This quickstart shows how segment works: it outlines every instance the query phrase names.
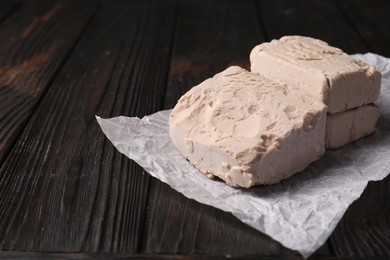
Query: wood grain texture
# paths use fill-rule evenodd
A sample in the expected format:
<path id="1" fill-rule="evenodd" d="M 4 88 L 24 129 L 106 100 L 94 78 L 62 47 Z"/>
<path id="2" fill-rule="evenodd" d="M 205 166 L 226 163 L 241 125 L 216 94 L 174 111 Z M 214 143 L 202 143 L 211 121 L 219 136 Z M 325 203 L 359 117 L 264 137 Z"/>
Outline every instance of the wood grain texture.
<path id="1" fill-rule="evenodd" d="M 370 1 L 364 0 L 358 1 L 337 1 L 337 4 L 340 6 L 343 13 L 351 25 L 358 30 L 360 34 L 372 51 L 388 57 L 390 56 L 390 29 L 388 25 L 389 24 L 390 2 L 377 0 Z"/>
<path id="2" fill-rule="evenodd" d="M 168 259 L 175 260 L 220 260 L 224 259 L 235 260 L 269 260 L 273 259 L 284 260 L 302 260 L 303 258 L 299 256 L 279 256 L 275 257 L 263 256 L 231 257 L 228 258 L 220 256 L 193 255 L 171 254 L 129 254 L 123 253 L 119 254 L 111 253 L 55 253 L 33 252 L 0 252 L 0 259 L 27 259 L 31 260 L 52 259 L 70 260 L 77 259 L 105 259 L 109 260 L 136 259 L 143 259 L 164 260 Z M 389 258 L 377 256 L 375 257 L 349 257 L 350 260 L 384 260 Z M 340 257 L 328 256 L 313 256 L 307 259 L 314 260 L 340 260 Z"/>
<path id="3" fill-rule="evenodd" d="M 249 68 L 249 52 L 253 46 L 263 41 L 263 37 L 258 22 L 255 3 L 248 1 L 184 1 L 179 2 L 174 45 L 172 54 L 164 107 L 169 108 L 173 107 L 179 97 L 194 85 L 232 65 L 239 65 Z M 152 178 L 147 216 L 147 225 L 145 230 L 143 251 L 147 253 L 166 253 L 199 254 L 218 256 L 279 255 L 293 255 L 297 253 L 285 248 L 267 236 L 242 223 L 230 214 L 221 211 L 186 198 L 166 185 Z"/>
<path id="4" fill-rule="evenodd" d="M 101 132 L 95 118 L 95 114 L 105 117 L 121 115 L 140 116 L 161 109 L 168 66 L 169 50 L 171 45 L 174 11 L 170 2 L 160 3 L 156 1 L 134 2 L 130 5 L 123 0 L 110 3 L 104 3 L 83 34 L 79 42 L 53 82 L 0 170 L 0 248 L 6 250 L 60 252 L 137 252 L 141 239 L 150 177 L 136 164 L 118 153 Z"/>
<path id="5" fill-rule="evenodd" d="M 267 37 L 267 40 L 277 39 L 285 35 L 299 35 L 308 36 L 324 40 L 333 46 L 341 48 L 348 53 L 365 52 L 370 51 L 368 47 L 362 39 L 362 38 L 332 1 L 320 0 L 315 1 L 305 0 L 287 1 L 289 0 L 277 0 L 273 1 L 258 1 L 259 12 L 260 18 L 263 22 Z"/>
<path id="6" fill-rule="evenodd" d="M 102 133 L 94 118 L 95 114 L 105 117 L 124 115 L 141 117 L 165 108 L 172 108 L 179 97 L 194 85 L 232 65 L 249 66 L 249 52 L 256 44 L 288 34 L 300 34 L 320 38 L 350 53 L 373 51 L 383 55 L 390 55 L 388 21 L 389 3 L 385 1 L 268 0 L 163 1 L 87 0 L 77 1 L 17 0 L 8 2 L 0 2 L 0 251 L 0 259 L 28 258 L 36 259 L 225 259 L 303 259 L 295 252 L 287 249 L 267 236 L 242 223 L 232 215 L 186 198 L 165 184 L 149 176 L 137 164 L 118 153 Z M 360 199 L 352 204 L 328 241 L 311 259 L 384 259 L 390 255 L 389 197 L 390 176 L 383 181 L 370 183 Z"/>
<path id="7" fill-rule="evenodd" d="M 148 254 L 163 253 L 171 253 L 197 255 L 203 255 L 217 257 L 239 257 L 270 255 L 296 255 L 296 253 L 285 248 L 277 242 L 243 223 L 230 214 L 202 204 L 187 198 L 173 190 L 167 185 L 156 181 L 152 181 L 151 188 L 150 203 L 148 209 L 146 233 L 145 238 L 147 238 L 143 251 Z"/>
<path id="8" fill-rule="evenodd" d="M 91 16 L 96 9 L 96 4 L 87 5 L 67 2 L 55 3 L 32 1 L 25 3 L 3 23 L 0 29 L 0 166 L 28 120 L 37 104 L 71 51 L 72 47 L 79 37 Z"/>
<path id="9" fill-rule="evenodd" d="M 254 3 L 251 1 L 190 1 L 180 1 L 175 37 L 174 48 L 171 60 L 168 82 L 165 97 L 164 108 L 172 108 L 176 103 L 179 97 L 195 85 L 223 70 L 229 66 L 236 65 L 249 69 L 249 54 L 253 46 L 264 41 L 264 38 L 259 26 Z"/>

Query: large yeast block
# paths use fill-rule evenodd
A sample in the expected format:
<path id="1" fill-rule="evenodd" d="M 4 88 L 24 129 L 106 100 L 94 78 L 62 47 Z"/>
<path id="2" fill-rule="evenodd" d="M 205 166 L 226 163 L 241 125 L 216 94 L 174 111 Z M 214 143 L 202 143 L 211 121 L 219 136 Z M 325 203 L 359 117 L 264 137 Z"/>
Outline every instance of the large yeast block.
<path id="1" fill-rule="evenodd" d="M 374 132 L 376 123 L 380 115 L 380 111 L 378 107 L 374 105 L 366 105 L 346 111 L 335 114 L 328 115 L 327 119 L 326 132 L 326 149 L 333 149 L 338 148 L 344 145 L 357 140 L 370 134 Z"/>
<path id="2" fill-rule="evenodd" d="M 381 76 L 379 72 L 372 66 L 346 54 L 339 49 L 330 46 L 324 42 L 313 38 L 298 36 L 285 36 L 280 39 L 258 45 L 252 51 L 250 55 L 251 67 L 251 71 L 261 74 L 271 79 L 280 81 L 290 86 L 297 88 L 322 101 L 328 106 L 328 113 L 336 113 L 366 104 L 374 102 L 380 93 Z"/>
<path id="3" fill-rule="evenodd" d="M 239 67 L 231 67 L 194 87 L 184 95 L 180 99 L 170 115 L 170 133 L 173 143 L 182 154 L 195 166 L 210 177 L 217 176 L 230 185 L 235 186 L 248 187 L 259 184 L 270 184 L 278 182 L 302 170 L 324 154 L 326 107 L 323 103 L 301 91 L 273 81 L 255 73 L 251 73 Z"/>

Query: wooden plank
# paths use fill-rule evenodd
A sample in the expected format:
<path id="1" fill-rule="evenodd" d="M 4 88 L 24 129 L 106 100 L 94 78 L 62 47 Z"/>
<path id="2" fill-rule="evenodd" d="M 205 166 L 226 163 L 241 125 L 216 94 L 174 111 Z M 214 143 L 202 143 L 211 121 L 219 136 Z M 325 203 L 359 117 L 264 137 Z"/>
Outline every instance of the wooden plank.
<path id="1" fill-rule="evenodd" d="M 0 259 L 27 259 L 31 260 L 52 259 L 106 259 L 120 260 L 125 259 L 148 259 L 163 260 L 167 259 L 174 260 L 220 260 L 224 259 L 235 260 L 269 260 L 273 259 L 284 260 L 302 260 L 302 256 L 280 256 L 276 257 L 268 256 L 256 256 L 236 257 L 232 257 L 197 255 L 169 254 L 137 254 L 115 253 L 55 253 L 33 252 L 26 252 L 4 251 L 0 253 Z M 389 258 L 378 256 L 373 257 L 368 257 L 364 258 L 360 257 L 352 257 L 344 258 L 342 259 L 357 260 L 384 260 Z M 340 260 L 340 257 L 318 256 L 312 257 L 309 260 Z"/>
<path id="2" fill-rule="evenodd" d="M 277 39 L 285 35 L 300 35 L 314 37 L 325 41 L 334 46 L 341 48 L 347 53 L 366 52 L 370 50 L 361 37 L 346 19 L 332 1 L 321 1 L 299 0 L 295 1 L 281 0 L 274 1 L 258 1 L 260 15 L 264 25 L 268 40 Z"/>
<path id="3" fill-rule="evenodd" d="M 213 260 L 226 259 L 221 257 L 217 258 L 213 257 L 195 256 L 180 255 L 174 254 L 149 255 L 147 254 L 126 254 L 98 253 L 52 253 L 30 252 L 0 252 L 0 258 L 3 259 L 20 259 L 20 258 L 32 260 L 51 259 L 108 259 L 112 260 L 139 259 L 169 260 L 191 260 L 198 259 L 209 260 Z M 263 258 L 247 258 L 250 259 L 257 259 L 261 260 Z M 234 260 L 239 258 L 231 258 Z"/>
<path id="4" fill-rule="evenodd" d="M 285 260 L 302 260 L 302 256 L 281 256 L 277 257 L 263 256 L 230 257 L 218 256 L 193 255 L 173 254 L 138 254 L 116 253 L 55 253 L 33 252 L 26 252 L 4 251 L 0 253 L 0 259 L 27 259 L 31 260 L 52 259 L 108 259 L 118 260 L 123 259 L 146 259 L 163 260 L 167 259 L 174 260 L 194 260 L 198 259 L 203 260 L 220 260 L 224 259 L 235 260 L 268 260 L 272 259 Z M 364 258 L 350 257 L 349 260 L 381 260 L 387 258 L 381 257 L 372 257 Z M 338 260 L 341 258 L 331 257 L 311 257 L 310 260 Z"/>
<path id="5" fill-rule="evenodd" d="M 23 4 L 9 19 L 5 20 L 0 29 L 0 166 L 16 140 L 40 99 L 64 62 L 67 58 L 73 46 L 92 15 L 96 11 L 97 4 L 86 5 L 73 2 L 63 2 L 59 3 L 38 1 L 30 1 Z"/>
<path id="6" fill-rule="evenodd" d="M 145 1 L 132 2 L 117 1 L 103 3 L 97 15 L 89 25 L 78 44 L 48 90 L 7 159 L 0 170 L 0 248 L 6 250 L 61 252 L 137 252 L 143 231 L 145 210 L 148 193 L 149 175 L 143 173 L 140 167 L 117 152 L 101 131 L 95 119 L 95 114 L 105 117 L 121 115 L 140 116 L 161 109 L 168 66 L 174 16 L 174 7 L 171 2 Z"/>
<path id="7" fill-rule="evenodd" d="M 164 107 L 169 108 L 173 107 L 179 97 L 194 85 L 198 83 L 231 65 L 238 65 L 249 68 L 249 53 L 253 46 L 264 40 L 258 21 L 255 3 L 248 1 L 203 1 L 199 3 L 195 1 L 182 1 L 179 5 L 174 44 Z M 145 230 L 143 251 L 147 253 L 174 253 L 212 255 L 213 257 L 220 256 L 271 255 L 289 255 L 297 253 L 285 248 L 267 236 L 242 223 L 230 214 L 188 199 L 172 189 L 167 185 L 153 179 L 151 186 L 148 205 L 147 224 Z"/>
<path id="8" fill-rule="evenodd" d="M 351 25 L 358 30 L 360 34 L 372 51 L 388 57 L 390 56 L 390 33 L 389 24 L 390 2 L 388 1 L 377 0 L 367 1 L 360 0 L 358 1 L 352 1 L 337 1 L 337 4 L 340 6 L 343 13 L 348 19 Z"/>

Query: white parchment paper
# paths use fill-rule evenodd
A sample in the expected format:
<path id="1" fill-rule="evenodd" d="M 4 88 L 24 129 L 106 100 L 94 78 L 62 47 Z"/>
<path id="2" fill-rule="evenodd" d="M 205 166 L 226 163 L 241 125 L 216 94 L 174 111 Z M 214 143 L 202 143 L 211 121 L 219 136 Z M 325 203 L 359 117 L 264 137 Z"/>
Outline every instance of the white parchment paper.
<path id="1" fill-rule="evenodd" d="M 119 117 L 108 119 L 97 118 L 102 129 L 108 138 L 119 151 L 142 166 L 148 173 L 166 183 L 187 197 L 231 213 L 243 222 L 268 235 L 290 249 L 297 250 L 306 258 L 322 245 L 330 235 L 350 204 L 360 196 L 369 181 L 381 180 L 389 174 L 390 170 L 390 59 L 369 53 L 355 56 L 374 65 L 381 70 L 383 76 L 381 93 L 377 103 L 381 107 L 382 114 L 378 122 L 376 133 L 368 137 L 337 150 L 327 151 L 321 159 L 313 163 L 304 171 L 278 184 L 270 186 L 260 186 L 248 189 L 239 189 L 230 187 L 222 182 L 209 179 L 182 157 L 172 144 L 169 135 L 169 128 L 168 121 L 170 110 L 162 111 L 141 119 L 137 118 Z"/>

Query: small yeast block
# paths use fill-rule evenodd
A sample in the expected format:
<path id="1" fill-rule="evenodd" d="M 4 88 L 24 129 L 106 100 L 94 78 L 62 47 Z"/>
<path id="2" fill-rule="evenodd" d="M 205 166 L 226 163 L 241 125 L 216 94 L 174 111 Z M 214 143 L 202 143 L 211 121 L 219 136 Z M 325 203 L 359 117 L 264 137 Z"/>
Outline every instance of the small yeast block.
<path id="1" fill-rule="evenodd" d="M 297 88 L 314 97 L 324 102 L 328 107 L 328 113 L 337 113 L 366 104 L 374 102 L 380 93 L 381 75 L 375 67 L 348 55 L 338 48 L 332 47 L 322 41 L 308 37 L 296 36 L 285 36 L 280 39 L 258 45 L 252 50 L 250 55 L 251 67 L 252 72 L 259 73 L 271 79 L 280 81 L 290 86 Z"/>
<path id="2" fill-rule="evenodd" d="M 312 162 L 322 156 L 325 150 L 325 136 L 326 106 L 320 101 L 299 90 L 266 78 L 258 74 L 249 72 L 239 67 L 233 66 L 194 87 L 181 97 L 170 116 L 170 135 L 175 146 L 190 162 L 209 177 L 217 176 L 231 186 L 248 187 L 260 184 L 271 184 L 276 183 L 304 169 Z"/>

